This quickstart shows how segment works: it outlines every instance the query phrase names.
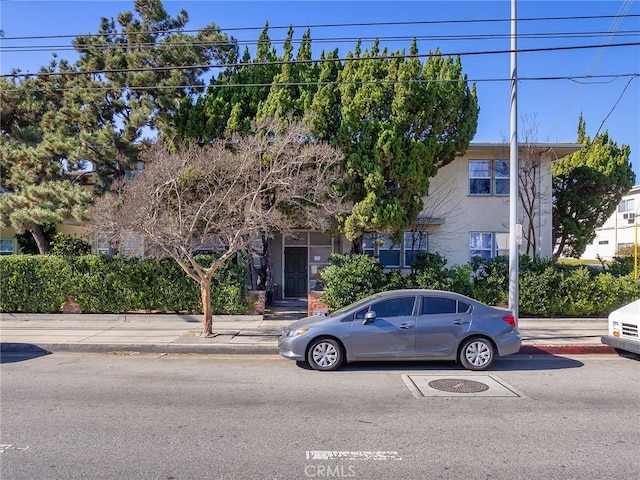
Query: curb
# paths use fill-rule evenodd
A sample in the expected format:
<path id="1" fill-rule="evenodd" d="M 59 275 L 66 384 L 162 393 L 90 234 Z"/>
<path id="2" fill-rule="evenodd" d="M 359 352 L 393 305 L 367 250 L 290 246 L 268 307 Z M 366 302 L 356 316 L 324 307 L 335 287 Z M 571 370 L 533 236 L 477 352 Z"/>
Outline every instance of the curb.
<path id="1" fill-rule="evenodd" d="M 217 344 L 213 345 L 171 344 L 166 345 L 158 344 L 84 344 L 72 343 L 56 344 L 42 343 L 38 344 L 16 343 L 1 343 L 0 348 L 0 353 L 39 353 L 44 354 L 60 352 L 89 353 L 113 353 L 120 352 L 143 353 L 178 354 L 241 354 L 245 355 L 266 354 L 278 355 L 277 349 L 272 346 L 256 345 L 239 345 Z"/>
<path id="2" fill-rule="evenodd" d="M 263 345 L 241 344 L 237 345 L 223 344 L 108 344 L 64 343 L 41 343 L 37 344 L 23 343 L 0 343 L 0 353 L 38 353 L 42 354 L 60 352 L 91 353 L 110 353 L 121 352 L 144 353 L 179 354 L 209 354 L 278 355 L 277 347 L 273 345 Z M 602 344 L 542 345 L 528 344 L 522 346 L 517 355 L 566 355 L 589 354 L 617 354 L 616 350 L 610 346 Z"/>
<path id="3" fill-rule="evenodd" d="M 573 344 L 563 345 L 559 344 L 553 345 L 534 345 L 523 345 L 517 354 L 522 355 L 537 355 L 541 354 L 558 355 L 587 354 L 617 354 L 616 350 L 610 346 L 602 344 L 585 344 L 579 345 Z"/>

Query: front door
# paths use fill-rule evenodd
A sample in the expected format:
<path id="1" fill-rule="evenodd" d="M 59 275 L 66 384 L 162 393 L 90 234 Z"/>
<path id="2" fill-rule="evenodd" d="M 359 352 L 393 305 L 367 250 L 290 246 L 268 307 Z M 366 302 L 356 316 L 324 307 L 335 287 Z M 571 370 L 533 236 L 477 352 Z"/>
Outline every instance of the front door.
<path id="1" fill-rule="evenodd" d="M 285 297 L 306 297 L 308 292 L 307 287 L 308 278 L 307 277 L 307 267 L 308 263 L 307 252 L 307 247 L 285 247 L 284 256 L 285 278 Z"/>

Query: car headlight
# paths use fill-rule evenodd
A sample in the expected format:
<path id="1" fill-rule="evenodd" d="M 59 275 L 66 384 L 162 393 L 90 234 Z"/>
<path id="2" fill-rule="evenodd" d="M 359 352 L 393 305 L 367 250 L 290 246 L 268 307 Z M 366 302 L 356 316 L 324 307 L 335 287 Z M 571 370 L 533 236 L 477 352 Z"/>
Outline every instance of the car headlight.
<path id="1" fill-rule="evenodd" d="M 287 329 L 283 330 L 283 334 L 281 335 L 284 337 L 296 337 L 301 335 L 307 332 L 309 329 L 304 328 L 302 329 L 295 329 L 289 330 Z"/>

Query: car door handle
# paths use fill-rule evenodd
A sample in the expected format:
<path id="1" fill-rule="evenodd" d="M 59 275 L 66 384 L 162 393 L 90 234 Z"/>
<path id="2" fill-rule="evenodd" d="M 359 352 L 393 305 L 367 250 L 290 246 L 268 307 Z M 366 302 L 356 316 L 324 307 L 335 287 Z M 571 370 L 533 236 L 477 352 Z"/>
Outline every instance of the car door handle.
<path id="1" fill-rule="evenodd" d="M 455 320 L 453 323 L 457 325 L 462 325 L 468 323 L 468 320 L 464 320 L 460 319 L 459 320 Z"/>
<path id="2" fill-rule="evenodd" d="M 412 323 L 403 323 L 398 325 L 398 328 L 404 329 L 408 329 L 413 327 L 415 325 Z"/>

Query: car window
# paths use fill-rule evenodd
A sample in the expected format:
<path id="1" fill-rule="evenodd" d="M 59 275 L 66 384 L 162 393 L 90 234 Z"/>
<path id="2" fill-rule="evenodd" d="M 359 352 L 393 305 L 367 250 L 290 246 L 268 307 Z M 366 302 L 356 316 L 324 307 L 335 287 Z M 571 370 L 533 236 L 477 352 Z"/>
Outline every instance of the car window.
<path id="1" fill-rule="evenodd" d="M 364 319 L 365 315 L 369 310 L 369 307 L 366 307 L 356 312 L 354 316 L 355 319 Z"/>
<path id="2" fill-rule="evenodd" d="M 415 301 L 415 297 L 399 297 L 401 298 L 396 298 L 385 300 L 375 304 L 370 309 L 375 312 L 377 317 L 409 316 L 413 314 L 413 310 Z"/>
<path id="3" fill-rule="evenodd" d="M 457 312 L 457 301 L 454 299 L 442 297 L 434 297 L 431 296 L 427 297 L 423 297 L 422 304 L 422 315 L 449 314 Z"/>
<path id="4" fill-rule="evenodd" d="M 471 309 L 471 305 L 464 302 L 458 301 L 458 310 L 457 308 L 458 313 L 470 313 Z"/>
<path id="5" fill-rule="evenodd" d="M 351 304 L 345 306 L 331 313 L 330 316 L 338 316 L 343 314 L 353 309 L 357 309 L 361 305 L 362 305 L 371 301 L 372 297 L 367 297 Z"/>

